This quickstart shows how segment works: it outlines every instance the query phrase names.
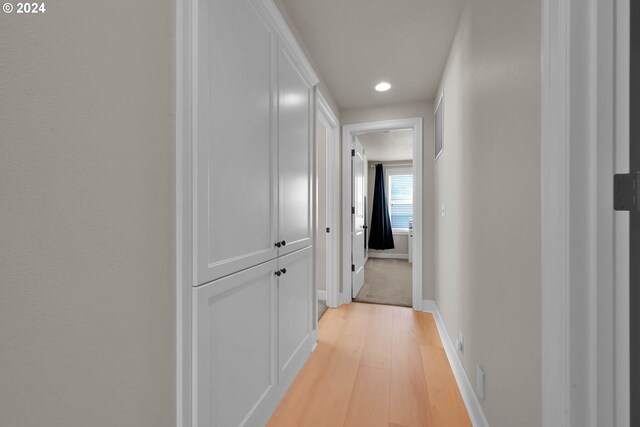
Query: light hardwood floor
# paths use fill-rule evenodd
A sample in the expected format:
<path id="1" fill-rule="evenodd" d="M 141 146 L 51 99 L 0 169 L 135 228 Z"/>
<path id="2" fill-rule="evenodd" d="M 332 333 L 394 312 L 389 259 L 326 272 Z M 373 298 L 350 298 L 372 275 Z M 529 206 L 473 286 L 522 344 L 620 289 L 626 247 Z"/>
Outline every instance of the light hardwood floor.
<path id="1" fill-rule="evenodd" d="M 319 322 L 319 345 L 294 382 L 270 420 L 268 427 L 420 427 L 467 427 L 471 424 L 441 342 L 432 314 L 415 312 L 410 308 L 358 303 L 353 303 L 337 309 L 329 309 Z"/>

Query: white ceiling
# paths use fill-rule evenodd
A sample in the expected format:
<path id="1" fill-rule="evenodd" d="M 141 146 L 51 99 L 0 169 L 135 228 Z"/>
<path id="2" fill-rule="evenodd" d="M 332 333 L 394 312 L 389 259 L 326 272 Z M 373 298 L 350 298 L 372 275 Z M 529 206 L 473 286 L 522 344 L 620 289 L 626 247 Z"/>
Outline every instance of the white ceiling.
<path id="1" fill-rule="evenodd" d="M 312 56 L 340 108 L 362 107 L 403 102 L 434 99 L 465 0 L 281 0 Z M 388 81 L 392 86 L 391 91 L 380 93 L 375 91 L 374 86 L 381 81 Z"/>
<path id="2" fill-rule="evenodd" d="M 413 130 L 395 130 L 397 131 L 374 132 L 356 136 L 365 150 L 365 155 L 368 161 L 386 161 L 409 160 L 413 158 Z"/>

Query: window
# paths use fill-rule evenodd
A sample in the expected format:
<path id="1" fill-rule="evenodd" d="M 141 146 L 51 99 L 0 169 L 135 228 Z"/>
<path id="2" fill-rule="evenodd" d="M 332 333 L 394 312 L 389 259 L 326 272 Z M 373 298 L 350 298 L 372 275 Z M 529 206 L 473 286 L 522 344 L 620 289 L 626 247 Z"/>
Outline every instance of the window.
<path id="1" fill-rule="evenodd" d="M 392 229 L 396 229 L 407 230 L 413 218 L 413 176 L 410 170 L 388 170 L 388 184 L 389 212 L 391 221 Z"/>

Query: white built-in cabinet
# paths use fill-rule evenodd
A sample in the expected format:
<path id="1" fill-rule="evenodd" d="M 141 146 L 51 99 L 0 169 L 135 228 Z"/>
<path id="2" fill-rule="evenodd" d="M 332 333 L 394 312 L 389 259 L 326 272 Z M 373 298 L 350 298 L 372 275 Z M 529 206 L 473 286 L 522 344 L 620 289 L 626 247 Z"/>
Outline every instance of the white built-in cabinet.
<path id="1" fill-rule="evenodd" d="M 279 211 L 278 237 L 285 245 L 280 248 L 281 255 L 311 245 L 311 144 L 301 144 L 301 141 L 310 141 L 312 134 L 309 121 L 310 91 L 296 67 L 291 54 L 281 43 L 278 49 L 278 78 L 279 94 L 278 125 Z"/>
<path id="2" fill-rule="evenodd" d="M 271 0 L 198 0 L 196 10 L 196 58 L 194 83 L 194 139 L 193 164 L 194 223 L 193 354 L 193 425 L 197 427 L 263 426 L 309 355 L 314 342 L 313 310 L 312 197 L 312 118 L 314 113 L 313 90 L 317 78 Z"/>
<path id="3" fill-rule="evenodd" d="M 301 250 L 233 274 L 209 284 L 194 288 L 194 306 L 196 315 L 194 332 L 197 366 L 194 384 L 197 413 L 194 424 L 198 426 L 263 426 L 309 355 L 314 339 L 312 332 L 312 249 L 308 247 Z"/>
<path id="4" fill-rule="evenodd" d="M 302 284 L 311 283 L 313 277 L 312 254 L 311 247 L 300 250 L 279 258 L 279 266 L 284 273 L 278 278 L 277 295 L 278 355 L 277 366 L 279 383 L 290 384 L 300 368 L 302 359 L 311 342 L 312 322 L 312 305 L 314 301 L 311 286 L 302 286 Z"/>

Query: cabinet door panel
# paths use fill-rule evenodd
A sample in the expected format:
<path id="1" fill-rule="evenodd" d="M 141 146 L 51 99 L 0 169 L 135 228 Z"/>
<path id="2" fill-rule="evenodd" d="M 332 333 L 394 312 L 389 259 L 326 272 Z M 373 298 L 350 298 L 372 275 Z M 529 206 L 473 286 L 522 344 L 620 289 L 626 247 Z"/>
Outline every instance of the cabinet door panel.
<path id="1" fill-rule="evenodd" d="M 194 289 L 196 313 L 194 326 L 196 359 L 194 374 L 194 383 L 197 395 L 193 397 L 197 403 L 197 427 L 255 425 L 265 420 L 253 419 L 263 417 L 261 406 L 270 405 L 270 395 L 275 391 L 275 289 L 276 283 L 274 274 L 277 264 L 275 260 Z"/>
<path id="2" fill-rule="evenodd" d="M 280 255 L 295 251 L 311 244 L 311 182 L 310 105 L 310 89 L 299 72 L 285 47 L 281 44 L 278 49 L 279 115 L 278 120 L 279 148 L 279 239 L 288 243 L 280 249 Z"/>
<path id="3" fill-rule="evenodd" d="M 202 284 L 276 257 L 277 251 L 274 246 L 277 236 L 277 145 L 275 131 L 275 107 L 276 87 L 274 67 L 277 38 L 262 16 L 262 12 L 247 0 L 206 0 L 198 2 L 198 54 L 196 148 L 197 179 L 195 185 L 197 221 L 196 226 L 198 283 Z"/>
<path id="4" fill-rule="evenodd" d="M 278 352 L 279 382 L 285 382 L 297 373 L 300 365 L 298 360 L 303 360 L 306 355 L 302 353 L 308 348 L 304 344 L 311 338 L 312 324 L 311 314 L 312 294 L 312 251 L 310 247 L 280 258 L 277 267 L 286 269 L 286 273 L 280 276 L 278 282 Z"/>

